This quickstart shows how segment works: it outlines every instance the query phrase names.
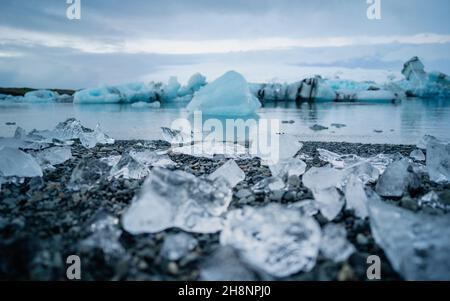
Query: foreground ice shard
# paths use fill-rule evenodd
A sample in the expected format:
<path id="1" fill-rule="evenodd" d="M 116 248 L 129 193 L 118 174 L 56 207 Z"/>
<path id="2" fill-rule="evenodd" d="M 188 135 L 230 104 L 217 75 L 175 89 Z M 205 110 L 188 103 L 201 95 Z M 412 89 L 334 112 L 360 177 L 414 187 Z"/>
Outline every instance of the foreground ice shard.
<path id="1" fill-rule="evenodd" d="M 347 232 L 344 226 L 336 224 L 327 224 L 322 230 L 322 237 L 320 249 L 321 253 L 327 258 L 337 263 L 345 261 L 355 252 L 355 248 L 347 239 Z"/>
<path id="2" fill-rule="evenodd" d="M 232 199 L 232 192 L 228 183 L 222 179 L 212 180 L 197 178 L 193 175 L 182 171 L 172 171 L 161 168 L 154 168 L 143 185 L 140 192 L 134 199 L 132 204 L 122 218 L 122 223 L 125 230 L 133 234 L 148 233 L 155 233 L 170 228 L 179 228 L 187 232 L 200 233 L 214 233 L 220 231 L 223 226 L 223 215 L 226 211 Z"/>
<path id="3" fill-rule="evenodd" d="M 277 163 L 273 165 L 269 165 L 270 170 L 272 174 L 272 176 L 277 177 L 283 178 L 284 179 L 288 179 L 292 177 L 298 177 L 302 176 L 305 172 L 307 166 L 305 162 L 304 162 L 298 158 L 289 158 L 291 159 L 286 159 Z"/>
<path id="4" fill-rule="evenodd" d="M 200 280 L 205 281 L 253 281 L 257 280 L 255 272 L 242 261 L 238 251 L 228 246 L 223 246 L 218 249 L 209 257 L 204 260 L 200 265 Z"/>
<path id="5" fill-rule="evenodd" d="M 179 260 L 186 256 L 190 252 L 196 248 L 199 242 L 191 235 L 186 233 L 181 232 L 176 234 L 169 234 L 165 236 L 163 244 L 161 248 L 161 256 L 169 260 L 174 261 Z"/>
<path id="6" fill-rule="evenodd" d="M 368 216 L 367 201 L 367 197 L 365 192 L 363 183 L 355 175 L 351 175 L 345 187 L 346 207 L 347 210 L 353 210 L 356 217 L 363 219 Z"/>
<path id="7" fill-rule="evenodd" d="M 427 143 L 427 154 L 426 163 L 429 175 L 431 180 L 438 183 L 446 183 L 450 182 L 450 144 L 445 144 L 432 140 Z"/>
<path id="8" fill-rule="evenodd" d="M 401 274 L 407 280 L 427 281 L 436 280 L 450 280 L 450 216 L 432 216 L 421 214 L 417 214 L 407 210 L 385 203 L 375 194 L 372 192 L 369 204 L 370 222 L 372 234 L 377 244 L 382 247 L 395 270 Z"/>
<path id="9" fill-rule="evenodd" d="M 251 94 L 248 83 L 242 75 L 233 71 L 229 71 L 213 82 L 209 84 L 196 93 L 194 97 L 187 107 L 188 111 L 192 113 L 196 111 L 200 111 L 204 114 L 227 116 L 246 116 L 255 114 L 261 105 L 257 98 Z"/>
<path id="10" fill-rule="evenodd" d="M 0 149 L 0 177 L 7 178 L 43 177 L 43 173 L 41 168 L 38 163 L 34 157 L 18 149 L 7 147 L 3 147 L 5 148 Z"/>
<path id="11" fill-rule="evenodd" d="M 67 146 L 63 147 L 54 146 L 56 147 L 51 147 L 40 151 L 34 154 L 35 157 L 43 169 L 53 169 L 55 165 L 61 164 L 72 158 L 71 148 Z"/>
<path id="12" fill-rule="evenodd" d="M 402 159 L 394 162 L 389 165 L 386 170 L 381 176 L 376 186 L 376 192 L 380 195 L 384 197 L 402 197 L 406 193 L 408 189 L 415 188 L 420 185 L 420 181 L 417 175 L 413 172 L 411 164 L 407 158 Z"/>
<path id="13" fill-rule="evenodd" d="M 164 140 L 172 144 L 179 144 L 188 143 L 192 141 L 192 133 L 186 133 L 179 130 L 172 129 L 165 127 L 161 127 L 162 133 Z"/>
<path id="14" fill-rule="evenodd" d="M 150 171 L 146 166 L 138 161 L 128 154 L 124 154 L 120 159 L 116 165 L 114 165 L 110 171 L 110 178 L 138 179 L 142 179 L 148 175 Z"/>
<path id="15" fill-rule="evenodd" d="M 236 163 L 234 160 L 230 160 L 225 163 L 225 164 L 218 168 L 218 169 L 208 176 L 209 179 L 214 180 L 219 179 L 217 178 L 222 178 L 227 181 L 230 185 L 230 187 L 235 187 L 237 184 L 245 179 L 245 174 L 241 169 Z"/>
<path id="16" fill-rule="evenodd" d="M 303 215 L 297 209 L 289 209 L 277 204 L 271 204 L 261 208 L 246 207 L 228 213 L 225 226 L 220 236 L 220 244 L 227 246 L 231 246 L 239 251 L 245 261 L 251 265 L 275 277 L 285 277 L 303 271 L 309 271 L 314 267 L 320 246 L 321 232 L 320 227 L 314 219 Z"/>
<path id="17" fill-rule="evenodd" d="M 239 143 L 224 142 L 208 141 L 203 141 L 190 145 L 186 145 L 178 147 L 172 148 L 172 152 L 176 154 L 183 154 L 192 156 L 196 157 L 213 159 L 216 156 L 222 156 L 226 158 L 233 159 L 245 159 L 251 157 L 247 148 Z"/>

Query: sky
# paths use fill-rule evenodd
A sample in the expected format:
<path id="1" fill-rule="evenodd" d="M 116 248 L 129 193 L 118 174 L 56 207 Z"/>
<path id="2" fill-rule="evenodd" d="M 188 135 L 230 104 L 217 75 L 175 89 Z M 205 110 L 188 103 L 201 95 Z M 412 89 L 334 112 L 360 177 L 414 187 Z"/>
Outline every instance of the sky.
<path id="1" fill-rule="evenodd" d="M 381 20 L 367 19 L 368 0 L 140 0 L 80 0 L 81 20 L 71 20 L 66 17 L 67 0 L 2 0 L 0 14 L 0 86 L 28 86 L 36 88 L 81 88 L 138 81 L 165 81 L 174 74 L 184 83 L 192 73 L 201 72 L 211 80 L 228 70 L 233 69 L 244 74 L 249 81 L 292 81 L 316 74 L 364 80 L 380 80 L 392 73 L 399 77 L 403 62 L 417 54 L 423 61 L 427 69 L 450 73 L 450 22 L 448 16 L 450 0 L 381 0 Z"/>

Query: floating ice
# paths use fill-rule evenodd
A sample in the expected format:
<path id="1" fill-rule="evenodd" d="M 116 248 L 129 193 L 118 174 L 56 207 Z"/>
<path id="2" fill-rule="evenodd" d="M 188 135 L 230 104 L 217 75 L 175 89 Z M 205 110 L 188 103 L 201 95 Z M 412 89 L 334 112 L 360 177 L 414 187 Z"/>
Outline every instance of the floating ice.
<path id="1" fill-rule="evenodd" d="M 58 99 L 59 96 L 58 93 L 48 90 L 35 90 L 37 91 L 32 91 L 25 94 L 23 98 L 23 101 L 28 102 L 35 102 L 33 103 L 42 102 L 52 102 Z"/>
<path id="2" fill-rule="evenodd" d="M 176 234 L 169 234 L 165 236 L 163 244 L 161 248 L 161 256 L 171 261 L 181 260 L 184 257 L 197 247 L 198 242 L 192 235 L 185 233 L 181 232 Z"/>
<path id="3" fill-rule="evenodd" d="M 416 188 L 420 183 L 420 182 L 416 174 L 413 172 L 411 164 L 407 158 L 402 159 L 394 162 L 389 165 L 386 170 L 381 176 L 376 186 L 376 192 L 380 195 L 384 197 L 402 197 L 406 191 L 410 188 Z"/>
<path id="4" fill-rule="evenodd" d="M 191 145 L 187 145 L 179 147 L 172 148 L 172 152 L 176 154 L 183 154 L 192 156 L 197 157 L 213 159 L 215 155 L 219 155 L 229 159 L 242 159 L 251 158 L 248 149 L 244 146 L 238 143 L 222 142 L 215 142 L 203 141 Z"/>
<path id="5" fill-rule="evenodd" d="M 223 246 L 218 249 L 209 257 L 204 260 L 200 265 L 200 280 L 205 281 L 253 281 L 257 280 L 255 274 L 242 260 L 239 255 L 238 251 L 237 251 L 231 247 Z"/>
<path id="6" fill-rule="evenodd" d="M 233 71 L 229 71 L 222 76 L 206 86 L 195 94 L 191 102 L 188 104 L 187 108 L 192 114 L 196 111 L 200 111 L 204 114 L 228 116 L 246 116 L 255 114 L 261 105 L 259 101 L 251 93 L 247 82 L 241 74 Z"/>
<path id="7" fill-rule="evenodd" d="M 346 261 L 355 251 L 355 247 L 347 240 L 347 232 L 344 226 L 336 224 L 327 224 L 322 230 L 322 238 L 320 246 L 320 251 L 326 258 L 331 260 L 337 263 Z"/>
<path id="8" fill-rule="evenodd" d="M 425 161 L 426 159 L 425 154 L 419 149 L 412 151 L 410 155 L 411 158 L 417 161 Z"/>
<path id="9" fill-rule="evenodd" d="M 106 86 L 106 85 L 96 88 L 82 90 L 75 93 L 73 102 L 76 104 L 84 104 L 86 103 L 90 104 L 97 103 L 122 103 L 145 102 L 150 102 L 158 100 L 157 93 L 152 85 L 148 85 L 138 82 L 136 83 L 132 83 L 115 86 Z"/>
<path id="10" fill-rule="evenodd" d="M 432 216 L 413 213 L 409 211 L 383 202 L 372 192 L 372 197 L 369 203 L 370 223 L 373 236 L 377 244 L 382 247 L 395 270 L 401 274 L 406 280 L 413 281 L 450 280 L 450 263 L 449 259 L 450 249 L 450 220 L 449 216 Z"/>
<path id="11" fill-rule="evenodd" d="M 229 160 L 223 165 L 207 177 L 211 180 L 215 180 L 218 178 L 222 178 L 227 181 L 230 185 L 231 187 L 235 187 L 237 184 L 245 179 L 245 174 L 241 169 L 236 163 L 234 160 Z"/>
<path id="12" fill-rule="evenodd" d="M 277 204 L 270 204 L 265 207 L 259 208 L 247 207 L 229 212 L 226 221 L 225 226 L 220 236 L 220 244 L 231 246 L 240 251 L 245 261 L 275 277 L 285 277 L 302 271 L 306 272 L 311 270 L 315 264 L 320 245 L 321 233 L 320 227 L 313 218 L 304 216 L 297 210 L 287 208 Z"/>
<path id="13" fill-rule="evenodd" d="M 347 210 L 353 210 L 355 215 L 359 218 L 364 219 L 368 216 L 367 201 L 367 197 L 364 189 L 364 185 L 358 177 L 354 175 L 351 175 L 345 187 L 346 207 Z"/>
<path id="14" fill-rule="evenodd" d="M 179 82 L 178 81 L 177 77 L 172 76 L 172 77 L 169 78 L 168 82 L 163 88 L 163 99 L 166 100 L 172 100 L 177 98 L 179 90 L 180 90 L 181 86 Z"/>
<path id="15" fill-rule="evenodd" d="M 220 231 L 223 225 L 223 219 L 222 214 L 226 212 L 232 198 L 232 192 L 227 182 L 221 179 L 213 181 L 196 177 L 191 174 L 181 171 L 172 171 L 160 168 L 154 168 L 143 185 L 140 192 L 134 200 L 131 206 L 123 216 L 122 221 L 124 229 L 133 234 L 160 232 L 169 228 L 178 227 L 188 232 L 201 233 L 214 233 Z"/>
<path id="16" fill-rule="evenodd" d="M 0 176 L 4 178 L 8 178 L 13 177 L 17 178 L 36 177 L 42 177 L 43 175 L 42 170 L 38 163 L 34 157 L 18 149 L 8 147 L 0 148 Z"/>
<path id="17" fill-rule="evenodd" d="M 178 90 L 178 96 L 182 97 L 188 95 L 192 95 L 206 85 L 206 77 L 199 73 L 195 73 L 197 74 L 192 75 L 190 79 L 188 81 L 187 85 Z"/>
<path id="18" fill-rule="evenodd" d="M 66 146 L 67 147 L 60 147 L 54 146 L 56 147 L 51 147 L 34 153 L 34 156 L 37 160 L 40 166 L 44 169 L 53 169 L 55 165 L 61 164 L 72 158 L 71 148 Z"/>
<path id="19" fill-rule="evenodd" d="M 434 141 L 429 141 L 427 147 L 427 153 L 426 164 L 431 181 L 438 183 L 450 183 L 450 144 L 441 143 Z"/>

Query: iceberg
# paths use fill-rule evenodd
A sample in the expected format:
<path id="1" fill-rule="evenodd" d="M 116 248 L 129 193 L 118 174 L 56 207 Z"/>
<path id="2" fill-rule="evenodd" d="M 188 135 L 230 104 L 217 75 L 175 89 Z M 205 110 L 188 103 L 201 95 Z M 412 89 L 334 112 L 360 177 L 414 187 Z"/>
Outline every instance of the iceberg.
<path id="1" fill-rule="evenodd" d="M 248 83 L 242 75 L 233 71 L 229 71 L 213 82 L 209 84 L 196 93 L 194 97 L 187 107 L 188 111 L 192 113 L 199 111 L 206 115 L 239 116 L 246 116 L 255 114 L 261 106 L 261 104 L 255 96 L 251 94 Z"/>
<path id="2" fill-rule="evenodd" d="M 214 233 L 222 230 L 224 217 L 222 216 L 226 211 L 232 199 L 232 191 L 226 180 L 218 179 L 214 181 L 202 178 L 197 178 L 193 175 L 182 171 L 172 171 L 161 168 L 154 168 L 144 183 L 139 194 L 134 199 L 131 205 L 122 218 L 122 224 L 125 230 L 132 234 L 151 233 L 159 232 L 169 228 L 179 228 L 187 232 L 200 233 Z"/>
<path id="3" fill-rule="evenodd" d="M 113 86 L 102 85 L 101 87 L 81 90 L 75 93 L 73 102 L 76 104 L 119 103 L 148 102 L 158 101 L 160 97 L 153 85 L 147 85 L 140 82 Z"/>
<path id="4" fill-rule="evenodd" d="M 172 100 L 177 98 L 178 97 L 178 93 L 181 87 L 180 83 L 178 81 L 177 77 L 171 76 L 173 77 L 170 77 L 167 84 L 163 86 L 162 98 L 165 100 Z"/>
<path id="5" fill-rule="evenodd" d="M 206 78 L 206 77 L 199 73 L 195 73 L 197 74 L 192 75 L 188 81 L 187 85 L 182 87 L 183 88 L 179 89 L 178 94 L 179 97 L 183 97 L 188 95 L 192 95 L 203 87 L 207 85 Z"/>
<path id="6" fill-rule="evenodd" d="M 48 90 L 35 90 L 37 91 L 32 91 L 25 94 L 23 98 L 24 103 L 25 102 L 31 102 L 35 103 L 44 102 L 52 102 L 58 99 L 59 96 L 58 93 Z"/>
<path id="7" fill-rule="evenodd" d="M 287 208 L 278 204 L 271 204 L 260 208 L 246 207 L 228 212 L 224 228 L 220 235 L 220 244 L 226 246 L 230 246 L 238 250 L 245 262 L 273 276 L 281 278 L 300 272 L 310 271 L 315 265 L 320 246 L 321 234 L 320 227 L 314 219 L 303 215 L 297 210 Z"/>
<path id="8" fill-rule="evenodd" d="M 444 216 L 431 216 L 423 214 L 418 214 L 383 202 L 377 195 L 372 192 L 369 204 L 370 224 L 372 233 L 376 242 L 384 251 L 394 269 L 403 276 L 406 280 L 413 281 L 441 281 L 450 279 L 450 263 L 449 259 L 450 249 L 450 219 L 448 215 Z"/>

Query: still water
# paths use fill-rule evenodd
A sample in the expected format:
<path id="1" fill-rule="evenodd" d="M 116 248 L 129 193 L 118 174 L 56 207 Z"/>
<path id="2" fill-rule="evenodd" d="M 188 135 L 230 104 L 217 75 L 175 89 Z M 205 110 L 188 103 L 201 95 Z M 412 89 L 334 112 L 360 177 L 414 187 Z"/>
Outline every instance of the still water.
<path id="1" fill-rule="evenodd" d="M 426 134 L 432 135 L 444 140 L 450 140 L 450 100 L 445 99 L 431 100 L 409 99 L 397 104 L 385 103 L 308 103 L 282 102 L 266 104 L 259 112 L 259 119 L 277 119 L 281 121 L 290 122 L 281 124 L 281 132 L 294 137 L 302 141 L 322 141 L 405 144 L 415 144 Z M 104 105 L 38 104 L 0 103 L 0 136 L 6 137 L 13 135 L 16 127 L 20 126 L 29 131 L 36 128 L 40 130 L 53 128 L 57 123 L 72 117 L 79 119 L 86 127 L 94 128 L 98 122 L 104 131 L 115 139 L 161 139 L 161 126 L 170 127 L 173 121 L 179 118 L 184 118 L 188 115 L 185 109 L 186 104 L 167 104 L 158 109 L 150 108 L 134 108 L 130 105 Z M 329 128 L 322 131 L 314 131 L 309 128 L 316 123 Z M 332 127 L 331 124 L 346 124 L 341 128 Z M 7 125 L 6 122 L 15 122 L 17 125 Z"/>

